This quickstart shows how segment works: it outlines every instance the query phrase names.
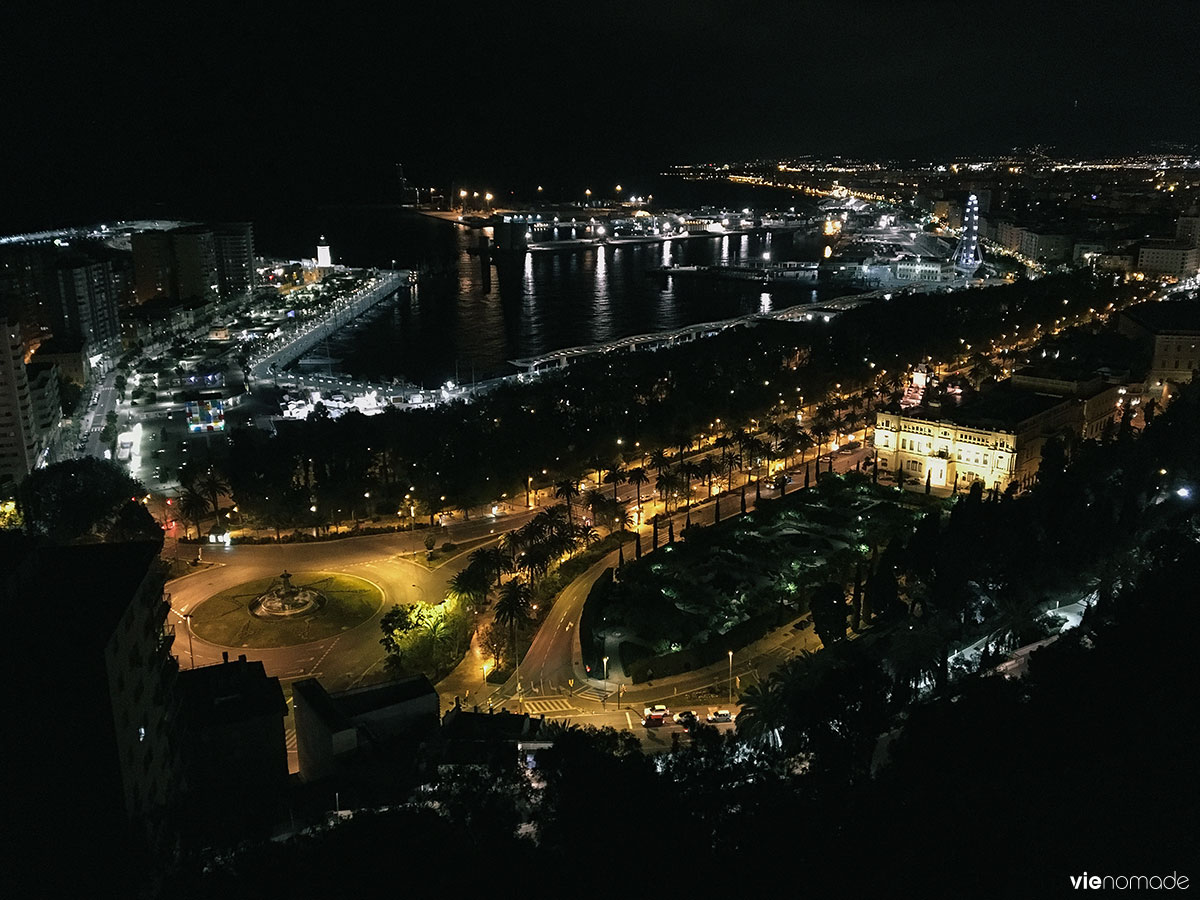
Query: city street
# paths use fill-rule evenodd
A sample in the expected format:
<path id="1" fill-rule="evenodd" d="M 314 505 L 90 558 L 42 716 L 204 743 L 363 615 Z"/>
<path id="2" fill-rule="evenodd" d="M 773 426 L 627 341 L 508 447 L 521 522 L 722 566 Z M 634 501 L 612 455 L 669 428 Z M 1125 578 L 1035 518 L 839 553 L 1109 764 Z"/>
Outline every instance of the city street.
<path id="1" fill-rule="evenodd" d="M 220 663 L 223 652 L 262 661 L 268 674 L 280 678 L 290 703 L 290 684 L 297 679 L 317 676 L 330 691 L 349 689 L 375 675 L 385 659 L 377 621 L 392 604 L 439 603 L 451 577 L 468 563 L 468 549 L 431 570 L 413 558 L 424 551 L 425 530 L 306 543 L 253 545 L 183 544 L 169 538 L 163 557 L 190 557 L 198 549 L 208 566 L 167 584 L 177 634 L 173 650 L 184 668 Z M 615 664 L 607 682 L 584 671 L 577 627 L 591 586 L 606 568 L 617 564 L 618 554 L 612 552 L 563 590 L 523 658 L 519 673 L 498 689 L 485 683 L 479 646 L 474 642 L 459 666 L 438 684 L 445 708 L 459 695 L 472 704 L 492 704 L 548 716 L 636 730 L 650 745 L 665 741 L 669 747 L 674 724 L 647 730 L 640 724 L 642 706 L 656 702 L 672 703 L 683 696 L 696 711 L 730 707 L 740 683 L 751 683 L 799 651 L 819 647 L 811 628 L 798 631 L 784 627 L 735 654 L 730 668 L 724 664 L 635 687 L 625 685 Z M 192 633 L 185 616 L 210 597 L 248 581 L 276 576 L 286 569 L 293 572 L 317 570 L 357 575 L 380 587 L 385 599 L 372 618 L 336 637 L 296 646 L 267 649 L 218 646 Z M 487 516 L 454 523 L 437 531 L 438 542 L 465 543 L 524 525 L 538 511 L 537 507 L 494 518 Z M 836 471 L 853 470 L 869 451 L 862 447 L 851 454 L 833 454 Z M 734 492 L 722 498 L 723 518 L 732 518 L 740 509 L 740 497 Z M 694 524 L 712 522 L 712 500 L 691 509 Z M 689 512 L 683 508 L 670 517 L 679 540 Z M 652 527 L 647 522 L 640 527 L 644 551 L 650 551 Z M 287 722 L 290 765 L 296 767 L 294 731 Z M 642 495 L 646 517 L 661 504 Z M 754 509 L 754 490 L 747 490 L 747 511 Z M 614 709 L 617 689 L 624 686 L 620 709 Z M 763 499 L 778 495 L 763 482 Z M 666 543 L 666 519 L 660 527 L 660 542 Z M 617 496 L 634 492 L 626 485 Z"/>
<path id="2" fill-rule="evenodd" d="M 440 603 L 450 578 L 467 563 L 468 549 L 432 570 L 414 559 L 414 553 L 424 553 L 423 532 L 355 537 L 323 542 L 269 545 L 201 545 L 204 562 L 212 565 L 167 583 L 172 612 L 169 621 L 177 626 L 173 650 L 183 668 L 221 663 L 223 653 L 262 661 L 268 674 L 280 678 L 290 703 L 290 683 L 298 679 L 316 676 L 329 691 L 345 690 L 361 683 L 384 663 L 385 654 L 380 642 L 379 617 L 394 604 Z M 334 637 L 312 643 L 269 649 L 218 646 L 192 633 L 185 616 L 210 597 L 248 581 L 276 576 L 285 571 L 324 571 L 354 575 L 377 585 L 385 597 L 379 610 L 366 621 Z M 453 533 L 454 540 L 467 541 L 502 531 L 493 521 L 482 520 L 461 524 Z M 196 545 L 168 543 L 163 556 L 194 554 Z M 289 717 L 287 725 L 290 764 L 296 769 L 294 728 Z"/>
<path id="3" fill-rule="evenodd" d="M 639 709 L 650 703 L 668 702 L 678 695 L 704 690 L 719 682 L 727 682 L 730 673 L 735 680 L 748 676 L 754 680 L 799 651 L 817 649 L 820 645 L 811 628 L 797 631 L 790 628 L 782 628 L 734 654 L 732 674 L 722 662 L 701 670 L 633 687 L 623 683 L 623 677 L 612 660 L 608 680 L 584 670 L 578 625 L 589 592 L 606 568 L 617 566 L 618 553 L 611 553 L 564 589 L 534 639 L 517 672 L 506 684 L 489 693 L 479 676 L 480 702 L 519 707 L 556 718 L 603 711 L 615 702 L 618 689 L 623 688 L 622 703 Z M 842 473 L 855 469 L 870 452 L 864 447 L 849 454 L 834 454 L 834 470 Z M 713 512 L 711 501 L 692 509 L 693 524 L 712 523 Z M 723 519 L 732 518 L 741 507 L 735 494 L 722 497 Z M 680 510 L 669 517 L 679 538 L 687 518 L 687 510 Z M 649 550 L 652 528 L 645 524 L 640 530 L 644 551 Z M 762 493 L 764 500 L 779 496 L 775 488 L 767 489 L 764 482 Z M 754 493 L 747 491 L 747 512 L 754 510 Z M 666 542 L 666 518 L 660 528 L 660 541 Z M 726 684 L 726 702 L 738 693 Z M 472 667 L 478 672 L 479 661 L 471 660 Z M 630 550 L 625 559 L 633 559 Z"/>

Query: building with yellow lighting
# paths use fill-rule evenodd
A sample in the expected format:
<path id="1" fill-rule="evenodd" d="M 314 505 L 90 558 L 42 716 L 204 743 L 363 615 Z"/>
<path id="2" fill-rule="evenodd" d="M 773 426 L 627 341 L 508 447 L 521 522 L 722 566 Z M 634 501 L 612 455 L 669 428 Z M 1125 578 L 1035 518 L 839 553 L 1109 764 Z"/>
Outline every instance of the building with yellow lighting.
<path id="1" fill-rule="evenodd" d="M 977 480 L 988 490 L 1004 491 L 1013 482 L 1023 488 L 1031 484 L 1036 475 L 1044 443 L 1053 436 L 1067 440 L 1098 439 L 1107 425 L 1115 421 L 1121 388 L 1096 378 L 1081 382 L 1056 379 L 1042 373 L 1015 376 L 985 393 L 969 396 L 956 390 L 931 389 L 916 403 L 905 406 L 897 404 L 876 413 L 875 444 L 879 473 L 903 473 L 901 477 L 913 489 L 923 489 L 927 481 L 932 488 L 964 490 Z"/>

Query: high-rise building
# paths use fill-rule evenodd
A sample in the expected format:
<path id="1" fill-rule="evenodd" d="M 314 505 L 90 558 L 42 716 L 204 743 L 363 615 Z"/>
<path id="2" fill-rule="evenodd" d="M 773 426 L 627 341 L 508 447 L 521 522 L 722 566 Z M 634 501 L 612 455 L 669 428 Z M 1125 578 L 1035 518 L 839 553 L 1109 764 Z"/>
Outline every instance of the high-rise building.
<path id="1" fill-rule="evenodd" d="M 136 300 L 139 304 L 162 297 L 174 300 L 208 302 L 217 299 L 220 289 L 220 280 L 216 238 L 207 226 L 183 226 L 166 231 L 147 231 L 135 233 L 131 240 L 134 262 Z M 243 234 L 241 238 L 231 237 L 227 244 L 230 256 L 229 273 L 232 283 L 237 276 L 239 255 L 244 256 L 243 265 L 253 272 L 253 249 L 245 247 L 247 235 Z"/>
<path id="2" fill-rule="evenodd" d="M 43 444 L 37 425 L 25 362 L 25 346 L 22 339 L 20 321 L 14 316 L 10 318 L 5 310 L 3 317 L 3 334 L 0 338 L 0 486 L 6 486 L 8 491 L 21 482 L 36 466 Z"/>
<path id="3" fill-rule="evenodd" d="M 49 316 L 44 296 L 43 274 L 45 249 L 17 243 L 0 245 L 0 296 L 8 306 L 9 314 L 17 317 L 22 327 L 22 337 L 29 353 L 35 351 L 41 342 L 49 336 Z"/>
<path id="4" fill-rule="evenodd" d="M 167 231 L 149 230 L 134 233 L 130 239 L 133 254 L 135 287 L 134 292 L 136 302 L 140 304 L 161 297 L 171 297 L 173 293 L 173 256 L 170 236 Z"/>
<path id="5" fill-rule="evenodd" d="M 45 305 L 49 307 L 51 330 L 55 337 L 69 344 L 81 344 L 90 351 L 114 350 L 120 344 L 119 304 L 120 288 L 109 259 L 96 259 L 80 254 L 72 254 L 62 258 L 48 275 L 49 285 Z"/>
<path id="6" fill-rule="evenodd" d="M 19 546 L 7 535 L 0 544 L 6 576 L 0 590 L 9 624 L 16 633 L 36 633 L 47 608 L 54 607 L 59 663 L 47 666 L 43 649 L 31 644 L 11 649 L 8 655 L 26 685 L 10 684 L 16 694 L 10 714 L 21 723 L 20 740 L 13 742 L 5 763 L 31 799 L 27 808 L 9 810 L 21 824 L 21 835 L 42 858 L 50 846 L 72 847 L 72 864 L 105 881 L 128 873 L 142 855 L 163 847 L 177 783 L 176 751 L 170 739 L 174 718 L 173 681 L 178 667 L 170 654 L 172 627 L 166 622 L 170 604 L 164 599 L 164 572 L 159 556 L 163 540 L 66 546 Z M 55 873 L 43 873 L 43 880 L 54 879 Z"/>
<path id="7" fill-rule="evenodd" d="M 206 226 L 184 226 L 170 231 L 173 260 L 173 290 L 176 299 L 209 302 L 217 299 L 219 288 L 217 259 L 213 234 Z"/>
<path id="8" fill-rule="evenodd" d="M 220 224 L 213 227 L 213 233 L 216 256 L 219 293 L 224 300 L 247 295 L 253 291 L 256 267 L 253 243 L 253 228 L 250 222 Z"/>
<path id="9" fill-rule="evenodd" d="M 43 447 L 48 447 L 52 442 L 54 433 L 61 423 L 63 417 L 58 367 L 53 361 L 36 361 L 28 364 L 26 368 L 30 391 L 34 426 L 40 435 Z"/>

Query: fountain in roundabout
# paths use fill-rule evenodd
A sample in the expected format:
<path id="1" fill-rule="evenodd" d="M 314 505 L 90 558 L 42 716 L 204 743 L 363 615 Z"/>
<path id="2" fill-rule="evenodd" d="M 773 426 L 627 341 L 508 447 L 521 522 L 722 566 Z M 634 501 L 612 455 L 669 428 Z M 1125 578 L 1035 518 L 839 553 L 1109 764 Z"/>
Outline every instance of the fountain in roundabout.
<path id="1" fill-rule="evenodd" d="M 265 619 L 287 619 L 306 616 L 320 611 L 326 599 L 322 593 L 310 587 L 297 587 L 291 583 L 292 575 L 285 569 L 278 578 L 268 589 L 249 604 L 249 610 L 252 615 Z"/>

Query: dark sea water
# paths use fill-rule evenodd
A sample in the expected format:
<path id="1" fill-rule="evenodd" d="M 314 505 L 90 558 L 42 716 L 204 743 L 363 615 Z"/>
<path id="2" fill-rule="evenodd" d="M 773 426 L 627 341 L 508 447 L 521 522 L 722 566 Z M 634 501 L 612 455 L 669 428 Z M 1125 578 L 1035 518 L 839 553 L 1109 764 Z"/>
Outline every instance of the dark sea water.
<path id="1" fill-rule="evenodd" d="M 692 238 L 657 244 L 604 246 L 489 257 L 476 253 L 481 232 L 397 208 L 382 205 L 328 208 L 281 223 L 256 223 L 256 243 L 261 254 L 314 257 L 316 237 L 327 236 L 335 261 L 344 265 L 413 268 L 423 272 L 419 289 L 411 295 L 402 292 L 344 330 L 313 354 L 333 359 L 332 368 L 364 379 L 400 379 L 429 386 L 453 379 L 465 383 L 515 371 L 508 361 L 561 349 L 818 300 L 811 287 L 763 291 L 759 283 L 678 278 L 667 281 L 646 275 L 649 270 L 666 264 L 701 265 L 760 258 L 769 249 L 773 260 L 817 259 L 822 246 L 817 239 L 759 234 Z M 788 198 L 755 197 L 758 208 L 787 205 Z M 723 202 L 731 205 L 741 198 L 726 197 Z M 695 204 L 720 200 L 693 198 Z"/>

